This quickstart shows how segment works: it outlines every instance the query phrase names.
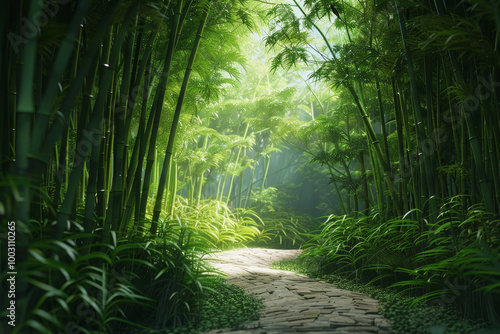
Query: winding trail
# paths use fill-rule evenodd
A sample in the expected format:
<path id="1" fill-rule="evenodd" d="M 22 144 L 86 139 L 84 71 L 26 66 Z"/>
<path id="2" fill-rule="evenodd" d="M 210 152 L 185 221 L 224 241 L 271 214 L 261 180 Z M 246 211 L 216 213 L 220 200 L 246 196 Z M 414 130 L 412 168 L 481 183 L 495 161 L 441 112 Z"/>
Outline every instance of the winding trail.
<path id="1" fill-rule="evenodd" d="M 213 266 L 228 275 L 228 282 L 244 288 L 246 292 L 264 300 L 265 307 L 259 320 L 245 325 L 243 329 L 238 330 L 220 329 L 211 331 L 207 333 L 258 334 L 273 334 L 293 332 L 312 333 L 327 333 L 388 334 L 392 333 L 389 322 L 379 314 L 378 301 L 360 293 L 339 289 L 334 286 L 323 281 L 319 281 L 289 271 L 270 269 L 271 264 L 275 261 L 283 259 L 294 258 L 300 255 L 300 250 L 240 249 L 212 254 L 210 258 Z"/>

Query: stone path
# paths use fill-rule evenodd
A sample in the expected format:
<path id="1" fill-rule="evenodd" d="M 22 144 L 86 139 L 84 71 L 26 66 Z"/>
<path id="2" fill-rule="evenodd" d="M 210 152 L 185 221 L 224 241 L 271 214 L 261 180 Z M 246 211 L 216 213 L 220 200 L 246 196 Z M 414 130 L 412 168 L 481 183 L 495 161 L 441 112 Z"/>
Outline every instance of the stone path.
<path id="1" fill-rule="evenodd" d="M 220 333 L 243 334 L 273 334 L 293 332 L 312 333 L 328 333 L 387 334 L 392 333 L 389 322 L 379 314 L 378 301 L 368 297 L 363 294 L 337 288 L 330 284 L 287 271 L 268 269 L 274 261 L 289 258 L 294 258 L 301 254 L 301 250 L 243 249 L 215 253 L 211 257 L 213 266 L 228 274 L 228 282 L 244 288 L 246 292 L 263 298 L 265 307 L 259 320 L 246 325 L 244 329 L 238 330 L 221 329 L 210 331 L 209 334 Z"/>

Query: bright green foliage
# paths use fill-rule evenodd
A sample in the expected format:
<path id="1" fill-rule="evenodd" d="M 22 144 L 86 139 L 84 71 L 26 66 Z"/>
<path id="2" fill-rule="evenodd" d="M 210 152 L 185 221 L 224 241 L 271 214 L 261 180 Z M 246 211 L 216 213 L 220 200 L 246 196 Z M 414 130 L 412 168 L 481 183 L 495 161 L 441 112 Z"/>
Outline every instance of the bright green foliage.
<path id="1" fill-rule="evenodd" d="M 216 239 L 206 230 L 196 231 L 196 218 L 178 208 L 185 216 L 186 223 L 172 222 L 175 199 L 178 189 L 178 154 L 183 148 L 175 138 L 183 134 L 200 106 L 216 100 L 227 87 L 237 83 L 244 58 L 231 32 L 255 27 L 253 13 L 259 10 L 243 1 L 144 0 L 76 1 L 27 1 L 4 1 L 6 15 L 0 22 L 1 37 L 0 100 L 2 104 L 0 150 L 2 240 L 7 231 L 5 221 L 15 221 L 17 248 L 16 332 L 58 333 L 63 332 L 102 333 L 135 326 L 177 326 L 192 319 L 193 312 L 204 292 L 202 287 L 214 278 L 200 258 L 208 249 L 246 240 L 259 232 L 246 214 L 230 213 L 227 208 L 220 211 Z M 8 271 L 6 254 L 2 249 L 1 276 L 3 283 Z M 153 319 L 131 319 L 138 309 L 145 309 Z M 0 315 L 5 319 L 7 298 L 2 294 Z M 5 321 L 0 326 L 0 332 L 11 332 Z M 215 220 L 211 218 L 201 219 L 206 227 Z M 198 201 L 203 209 L 214 205 Z M 235 223 L 240 229 L 230 230 Z M 242 146 L 239 140 L 232 147 Z"/>
<path id="2" fill-rule="evenodd" d="M 75 324 L 83 332 L 109 332 L 121 325 L 132 326 L 130 315 L 145 304 L 157 308 L 147 326 L 177 326 L 189 320 L 212 277 L 198 256 L 216 248 L 230 248 L 252 243 L 261 246 L 296 247 L 312 236 L 310 254 L 319 256 L 327 268 L 364 280 L 414 290 L 422 301 L 442 298 L 439 292 L 455 279 L 471 287 L 455 299 L 467 314 L 470 307 L 491 319 L 498 318 L 499 270 L 498 214 L 500 206 L 500 129 L 498 84 L 500 13 L 499 0 L 373 1 L 294 0 L 277 4 L 244 0 L 148 0 L 68 1 L 8 0 L 0 15 L 0 153 L 0 214 L 3 221 L 16 221 L 17 265 L 25 271 L 18 277 L 18 331 L 60 332 Z M 306 235 L 317 227 L 299 211 L 335 213 L 319 233 Z M 269 27 L 265 41 L 273 59 L 268 63 L 257 38 L 262 18 Z M 135 274 L 133 279 L 123 279 L 114 269 Z M 2 295 L 0 315 L 5 315 L 6 298 Z M 8 270 L 2 253 L 2 279 Z M 83 308 L 94 315 L 77 313 Z"/>
<path id="3" fill-rule="evenodd" d="M 427 217 L 420 220 L 410 219 L 410 212 L 406 217 L 383 220 L 377 215 L 372 217 L 360 216 L 330 216 L 306 247 L 304 255 L 320 259 L 321 271 L 327 273 L 337 273 L 360 282 L 374 282 L 383 286 L 403 287 L 405 291 L 413 291 L 419 300 L 432 304 L 453 304 L 471 316 L 484 316 L 490 320 L 495 319 L 500 290 L 498 288 L 500 242 L 497 231 L 500 221 L 493 215 L 487 213 L 479 206 L 463 207 L 462 197 L 454 197 L 447 200 L 437 214 L 438 220 L 432 224 Z"/>
<path id="4" fill-rule="evenodd" d="M 299 248 L 307 239 L 306 234 L 310 228 L 314 225 L 311 218 L 307 216 L 303 216 L 292 213 L 284 212 L 269 212 L 261 214 L 263 225 L 255 241 L 252 245 L 274 248 L 283 248 L 287 249 L 292 248 Z"/>
<path id="5" fill-rule="evenodd" d="M 332 184 L 341 200 L 343 215 L 332 215 L 313 238 L 306 254 L 322 259 L 323 271 L 341 273 L 361 281 L 394 286 L 412 291 L 423 302 L 454 303 L 472 317 L 483 317 L 496 324 L 499 320 L 498 266 L 499 262 L 498 215 L 500 204 L 499 146 L 498 41 L 500 22 L 498 1 L 370 1 L 344 2 L 294 0 L 292 4 L 277 4 L 269 12 L 269 31 L 266 38 L 266 45 L 275 52 L 272 69 L 291 69 L 303 63 L 316 67 L 309 77 L 330 86 L 335 98 L 330 111 L 320 108 L 324 99 L 316 99 L 316 108 L 308 106 L 307 113 L 312 116 L 306 123 L 295 121 L 297 131 L 290 131 L 294 144 L 313 156 L 313 161 L 328 167 Z M 458 291 L 449 285 L 468 288 Z"/>
<path id="6" fill-rule="evenodd" d="M 269 48 L 276 51 L 273 61 L 273 68 L 291 68 L 302 63 L 314 64 L 315 68 L 310 77 L 328 84 L 340 98 L 333 113 L 327 113 L 328 120 L 336 125 L 338 135 L 331 138 L 340 146 L 313 153 L 321 163 L 331 161 L 336 163 L 333 180 L 335 187 L 340 188 L 347 183 L 357 207 L 357 199 L 363 199 L 366 208 L 377 205 L 378 210 L 399 216 L 412 209 L 435 212 L 439 204 L 437 199 L 458 194 L 473 194 L 473 203 L 484 203 L 489 212 L 497 212 L 498 205 L 493 200 L 500 189 L 497 169 L 498 161 L 498 106 L 497 77 L 498 59 L 492 56 L 498 44 L 498 13 L 486 8 L 497 8 L 497 2 L 473 1 L 460 3 L 453 1 L 394 1 L 371 1 L 332 3 L 328 1 L 306 1 L 277 5 L 269 11 L 270 23 L 266 43 Z M 355 161 L 352 156 L 343 155 L 342 143 L 353 133 L 366 137 L 365 149 L 357 158 L 359 166 L 349 165 Z M 435 170 L 458 165 L 475 174 L 470 181 L 462 177 L 454 180 L 436 174 Z M 352 210 L 351 201 L 347 200 L 343 209 L 347 213 Z M 359 175 L 355 177 L 348 175 L 350 169 L 357 169 Z M 340 16 L 332 12 L 330 5 L 337 9 Z M 395 150 L 390 149 L 397 137 L 397 146 Z M 373 181 L 362 179 L 371 173 Z M 393 212 L 385 211 L 383 207 L 389 207 Z M 392 144 L 388 139 L 394 133 Z M 362 183 L 356 185 L 356 178 Z"/>
<path id="7" fill-rule="evenodd" d="M 274 187 L 270 187 L 262 190 L 257 187 L 252 197 L 252 206 L 262 221 L 262 225 L 255 241 L 249 244 L 263 247 L 284 248 L 298 248 L 307 240 L 306 233 L 312 230 L 316 229 L 316 225 L 311 217 L 299 214 L 286 206 L 293 200 L 283 192 Z"/>
<path id="8" fill-rule="evenodd" d="M 207 248 L 216 249 L 226 249 L 241 246 L 253 240 L 261 233 L 260 228 L 262 222 L 258 215 L 251 210 L 243 209 L 230 210 L 226 203 L 215 200 L 203 200 L 195 207 L 189 206 L 188 201 L 177 196 L 176 214 L 181 222 L 192 231 L 194 239 L 200 238 Z"/>

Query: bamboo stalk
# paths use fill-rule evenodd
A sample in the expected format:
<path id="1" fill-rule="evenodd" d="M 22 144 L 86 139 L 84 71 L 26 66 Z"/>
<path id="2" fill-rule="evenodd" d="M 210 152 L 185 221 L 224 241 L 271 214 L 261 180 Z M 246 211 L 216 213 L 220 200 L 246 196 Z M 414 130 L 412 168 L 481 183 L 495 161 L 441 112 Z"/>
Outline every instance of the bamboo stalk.
<path id="1" fill-rule="evenodd" d="M 112 21 L 112 13 L 120 2 L 117 0 L 111 0 L 96 28 L 96 32 L 86 52 L 78 69 L 78 73 L 68 89 L 60 106 L 59 111 L 48 132 L 41 148 L 41 152 L 39 156 L 40 168 L 42 168 L 47 164 L 55 144 L 62 135 L 65 124 L 68 120 L 74 103 L 87 74 L 91 67 L 100 48 L 105 35 Z"/>
<path id="2" fill-rule="evenodd" d="M 404 212 L 409 212 L 407 193 L 406 194 L 407 178 L 407 169 L 404 139 L 403 136 L 403 122 L 401 114 L 400 101 L 399 94 L 394 77 L 391 77 L 391 82 L 393 94 L 395 112 L 396 124 L 397 128 L 396 131 L 398 139 L 399 159 L 399 173 L 401 181 L 399 191 L 401 200 L 403 207 Z"/>
<path id="3" fill-rule="evenodd" d="M 150 74 L 151 58 L 150 52 L 147 56 L 147 64 L 143 88 L 142 107 L 138 130 L 131 161 L 129 165 L 129 170 L 127 173 L 127 183 L 125 199 L 126 203 L 126 210 L 122 218 L 121 226 L 125 226 L 131 216 L 133 208 L 135 208 L 135 222 L 133 228 L 135 230 L 138 228 L 140 200 L 140 196 L 131 197 L 131 194 L 141 189 L 142 165 L 144 158 L 147 145 L 151 131 L 153 117 L 150 116 L 146 125 L 146 116 L 147 106 L 152 86 L 152 79 Z"/>
<path id="4" fill-rule="evenodd" d="M 31 195 L 30 191 L 29 182 L 26 181 L 30 175 L 29 157 L 31 153 L 31 140 L 33 123 L 32 122 L 35 111 L 33 88 L 36 68 L 36 61 L 38 34 L 28 40 L 22 51 L 22 66 L 20 75 L 19 90 L 19 97 L 16 112 L 16 136 L 15 161 L 14 165 L 15 175 L 19 176 L 19 181 L 23 180 L 19 189 L 21 196 L 17 208 L 17 216 L 20 221 L 29 226 L 30 202 Z M 29 2 L 28 16 L 31 17 L 40 10 L 40 2 L 33 0 Z"/>
<path id="5" fill-rule="evenodd" d="M 466 128 L 468 133 L 469 143 L 477 176 L 480 191 L 483 202 L 484 201 L 487 211 L 494 212 L 495 208 L 495 205 L 492 182 L 488 178 L 485 171 L 485 166 L 482 153 L 483 151 L 481 140 L 481 134 L 477 131 L 475 122 L 474 121 L 474 117 L 463 117 Z M 462 73 L 462 69 L 460 68 L 457 55 L 455 51 L 451 50 L 448 53 L 452 66 L 456 81 L 461 85 L 466 86 L 466 81 Z M 437 13 L 441 16 L 445 14 L 446 7 L 443 0 L 435 2 Z M 461 110 L 463 113 L 463 106 L 461 106 Z"/>
<path id="6" fill-rule="evenodd" d="M 170 31 L 170 36 L 161 77 L 155 95 L 156 102 L 153 106 L 149 117 L 155 116 L 152 126 L 152 130 L 149 145 L 146 167 L 139 210 L 139 220 L 143 220 L 145 216 L 147 201 L 149 194 L 149 190 L 151 177 L 151 173 L 154 161 L 154 154 L 156 147 L 156 141 L 160 119 L 168 79 L 173 56 L 175 52 L 178 37 L 178 34 L 182 28 L 183 22 L 181 19 L 183 1 L 181 0 L 177 3 L 175 10 Z"/>
<path id="7" fill-rule="evenodd" d="M 17 100 L 15 138 L 15 161 L 13 165 L 14 169 L 11 173 L 14 177 L 15 183 L 18 187 L 19 194 L 16 199 L 16 210 L 15 219 L 17 223 L 16 234 L 16 263 L 22 263 L 27 260 L 28 256 L 29 237 L 28 234 L 31 224 L 29 220 L 30 216 L 30 201 L 31 197 L 30 180 L 32 172 L 30 170 L 29 158 L 32 151 L 30 142 L 33 124 L 33 116 L 35 112 L 33 90 L 37 50 L 38 34 L 30 38 L 22 50 L 21 58 L 22 60 L 22 66 L 20 70 L 19 93 L 19 99 Z M 16 304 L 19 309 L 27 308 L 28 283 L 21 281 L 16 283 L 16 292 L 22 297 L 16 300 Z M 40 2 L 33 0 L 28 3 L 28 16 L 31 17 L 40 9 Z M 20 322 L 25 321 L 24 317 L 26 313 L 22 312 L 16 320 Z"/>
<path id="8" fill-rule="evenodd" d="M 123 183 L 125 171 L 126 143 L 129 131 L 127 127 L 126 123 L 131 124 L 126 120 L 131 118 L 129 115 L 127 118 L 127 112 L 130 96 L 130 85 L 132 78 L 132 61 L 135 36 L 134 31 L 130 31 L 128 35 L 125 54 L 123 74 L 120 90 L 120 96 L 117 104 L 118 112 L 114 111 L 114 125 L 113 130 L 116 137 L 114 143 L 114 152 L 113 177 L 111 193 L 111 218 L 114 230 L 120 230 L 120 222 L 124 204 L 123 195 Z M 137 25 L 137 17 L 134 21 L 134 30 Z"/>
<path id="9" fill-rule="evenodd" d="M 208 8 L 204 9 L 198 28 L 196 36 L 186 69 L 173 118 L 171 127 L 163 165 L 157 192 L 150 232 L 152 235 L 156 234 L 157 225 L 158 223 L 161 210 L 161 207 L 167 174 L 170 164 L 176 132 L 187 87 L 192 69 L 201 40 L 212 2 L 209 2 Z"/>
<path id="10" fill-rule="evenodd" d="M 432 67 L 429 56 L 424 57 L 426 89 L 427 116 L 427 140 L 432 146 L 430 147 L 431 151 L 427 153 L 428 158 L 430 169 L 427 173 L 429 192 L 429 203 L 430 209 L 429 215 L 431 224 L 437 220 L 437 214 L 438 212 L 436 195 L 438 195 L 436 188 L 437 182 L 436 174 L 431 171 L 436 170 L 436 155 L 435 153 L 438 149 L 437 144 L 436 130 L 434 126 L 432 118 L 433 111 L 432 86 L 433 88 L 432 79 Z M 424 159 L 427 158 L 424 154 Z"/>
<path id="11" fill-rule="evenodd" d="M 135 1 L 129 8 L 123 20 L 123 24 L 117 35 L 113 42 L 113 46 L 111 50 L 109 63 L 103 65 L 103 72 L 100 78 L 100 89 L 96 99 L 92 113 L 86 128 L 89 133 L 95 137 L 90 140 L 97 145 L 101 143 L 103 127 L 101 123 L 103 120 L 102 116 L 109 87 L 111 86 L 114 74 L 118 61 L 119 53 L 123 42 L 128 32 L 128 27 L 131 20 L 135 15 L 138 7 L 139 1 Z M 78 187 L 78 185 L 84 164 L 80 163 L 73 167 L 69 180 L 68 189 L 60 209 L 56 225 L 54 230 L 54 234 L 57 239 L 61 237 L 69 217 L 72 213 L 72 209 Z M 107 244 L 110 226 L 105 225 L 103 232 L 103 242 Z M 90 153 L 88 149 L 81 153 L 83 160 Z"/>
<path id="12" fill-rule="evenodd" d="M 36 119 L 38 126 L 34 128 L 31 144 L 36 153 L 40 151 L 44 136 L 46 132 L 47 125 L 51 116 L 53 102 L 59 88 L 59 82 L 63 73 L 71 59 L 74 47 L 77 41 L 77 36 L 81 30 L 81 24 L 83 19 L 87 12 L 91 2 L 89 1 L 79 1 L 76 7 L 70 23 L 66 31 L 66 33 L 53 63 L 54 65 L 50 73 L 50 77 L 48 81 L 40 104 L 37 111 Z M 77 58 L 78 52 L 75 53 Z"/>
<path id="13" fill-rule="evenodd" d="M 233 186 L 234 178 L 235 178 L 235 174 L 234 173 L 231 175 L 231 179 L 229 183 L 229 187 L 227 200 L 229 201 L 230 197 L 231 199 L 231 194 Z M 238 151 L 235 162 L 235 170 L 236 170 L 238 165 L 242 149 L 241 145 L 238 149 Z M 245 140 L 247 136 L 249 127 L 250 126 L 250 122 L 247 122 L 247 123 L 243 137 L 243 140 Z"/>
<path id="14" fill-rule="evenodd" d="M 398 7 L 397 1 L 395 0 L 395 4 L 404 48 L 406 56 L 408 73 L 409 73 L 410 87 L 412 99 L 414 115 L 416 122 L 415 128 L 416 128 L 417 151 L 418 163 L 417 167 L 419 171 L 419 175 L 421 179 L 421 186 L 416 188 L 422 193 L 421 196 L 415 196 L 418 201 L 417 207 L 421 209 L 422 203 L 418 199 L 423 197 L 424 201 L 428 198 L 432 198 L 431 202 L 433 206 L 432 210 L 435 212 L 436 207 L 434 201 L 435 190 L 432 178 L 432 168 L 431 161 L 422 153 L 423 145 L 424 147 L 423 141 L 426 136 L 422 113 L 418 94 L 416 81 L 414 71 L 412 52 L 407 44 L 407 37 L 404 17 Z M 423 162 L 424 168 L 420 167 Z"/>
<path id="15" fill-rule="evenodd" d="M 136 208 L 136 225 L 138 221 L 140 202 L 140 196 L 136 196 L 134 202 L 130 195 L 141 188 L 142 165 L 154 117 L 150 117 L 146 126 L 146 115 L 148 102 L 152 87 L 151 69 L 152 49 L 153 43 L 156 39 L 159 27 L 151 33 L 140 63 L 137 71 L 139 75 L 135 74 L 135 70 L 132 71 L 134 80 L 139 85 L 143 73 L 145 73 L 143 88 L 141 116 L 140 117 L 138 131 L 131 158 L 124 176 L 126 179 L 126 186 L 123 194 L 124 212 L 120 219 L 120 225 L 124 230 L 127 223 L 131 216 L 133 208 Z M 136 94 L 132 94 L 132 99 L 127 107 L 127 115 L 133 111 L 128 108 L 132 109 L 138 97 Z M 125 126 L 129 130 L 132 117 L 128 117 Z M 138 51 L 141 47 L 139 42 L 136 47 L 136 57 L 138 57 Z M 140 33 L 137 41 L 142 40 L 140 39 Z M 131 84 L 131 92 L 134 89 Z M 136 67 L 137 61 L 133 66 Z M 134 229 L 138 227 L 134 225 Z"/>

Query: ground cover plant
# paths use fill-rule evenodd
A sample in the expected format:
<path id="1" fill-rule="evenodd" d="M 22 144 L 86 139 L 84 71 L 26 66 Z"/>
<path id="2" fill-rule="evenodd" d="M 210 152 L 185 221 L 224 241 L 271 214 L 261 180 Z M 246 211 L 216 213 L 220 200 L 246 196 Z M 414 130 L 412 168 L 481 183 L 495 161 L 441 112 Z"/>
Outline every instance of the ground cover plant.
<path id="1" fill-rule="evenodd" d="M 198 301 L 199 305 L 196 306 L 197 315 L 188 323 L 180 326 L 170 327 L 155 330 L 151 329 L 146 330 L 138 329 L 134 331 L 130 331 L 124 330 L 124 333 L 138 333 L 142 334 L 151 333 L 164 333 L 169 334 L 173 333 L 186 334 L 193 334 L 208 331 L 214 329 L 240 329 L 245 324 L 252 321 L 258 320 L 263 306 L 262 302 L 254 297 L 246 294 L 243 289 L 236 286 L 227 284 L 224 280 L 219 279 L 206 286 L 203 298 Z"/>

